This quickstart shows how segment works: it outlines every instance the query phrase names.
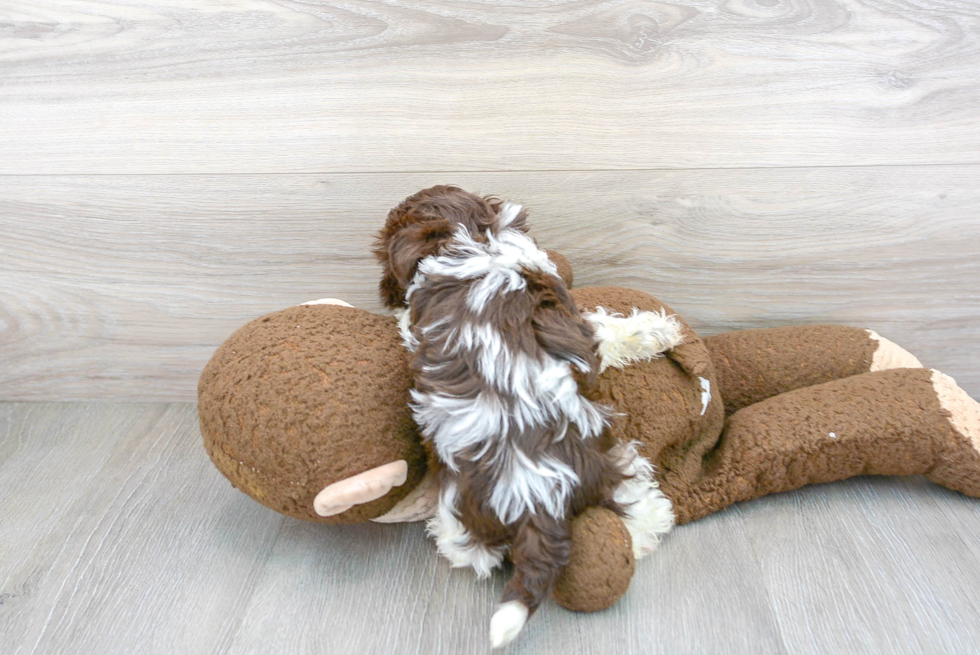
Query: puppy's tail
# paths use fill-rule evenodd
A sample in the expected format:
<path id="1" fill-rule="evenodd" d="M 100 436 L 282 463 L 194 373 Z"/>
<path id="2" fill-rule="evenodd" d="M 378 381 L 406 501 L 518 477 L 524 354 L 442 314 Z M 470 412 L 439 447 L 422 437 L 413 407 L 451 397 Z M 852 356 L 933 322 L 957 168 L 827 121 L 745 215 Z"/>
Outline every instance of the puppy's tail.
<path id="1" fill-rule="evenodd" d="M 511 642 L 519 633 L 528 619 L 551 593 L 559 577 L 570 559 L 571 539 L 566 522 L 554 518 L 539 509 L 537 513 L 528 515 L 522 522 L 511 545 L 511 556 L 514 566 L 514 574 L 505 588 L 501 603 L 491 619 L 491 642 L 493 648 L 500 648 Z"/>

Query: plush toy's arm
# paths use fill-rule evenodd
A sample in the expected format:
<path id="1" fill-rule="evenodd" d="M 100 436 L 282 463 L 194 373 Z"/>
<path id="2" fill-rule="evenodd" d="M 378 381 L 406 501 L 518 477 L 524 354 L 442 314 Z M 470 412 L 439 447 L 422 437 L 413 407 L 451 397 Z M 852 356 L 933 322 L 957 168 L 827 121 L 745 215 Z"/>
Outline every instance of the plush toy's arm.
<path id="1" fill-rule="evenodd" d="M 727 414 L 785 392 L 864 373 L 895 368 L 921 368 L 919 361 L 905 350 L 870 330 L 832 325 L 806 326 L 748 330 L 726 333 L 704 339 L 713 363 L 717 381 Z"/>
<path id="2" fill-rule="evenodd" d="M 702 469 L 693 481 L 668 476 L 661 485 L 674 503 L 678 524 L 694 520 L 738 502 L 810 484 L 844 479 L 858 475 L 925 475 L 937 483 L 972 496 L 980 496 L 980 405 L 966 394 L 947 375 L 928 369 L 903 368 L 858 375 L 783 394 L 740 410 L 728 418 L 721 439 L 703 460 Z"/>

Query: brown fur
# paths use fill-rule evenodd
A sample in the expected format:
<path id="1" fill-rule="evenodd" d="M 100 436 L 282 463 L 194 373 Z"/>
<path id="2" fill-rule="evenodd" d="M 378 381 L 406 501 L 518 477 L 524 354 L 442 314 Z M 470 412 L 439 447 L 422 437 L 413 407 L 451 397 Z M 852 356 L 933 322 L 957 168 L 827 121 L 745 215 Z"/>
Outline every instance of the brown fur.
<path id="1" fill-rule="evenodd" d="M 481 456 L 482 443 L 456 455 L 457 473 L 443 468 L 443 486 L 454 480 L 458 492 L 456 510 L 472 538 L 491 548 L 509 546 L 515 574 L 505 589 L 503 601 L 520 600 L 532 613 L 550 593 L 570 557 L 569 520 L 589 506 L 601 506 L 622 513 L 612 498 L 614 488 L 625 478 L 608 450 L 614 445 L 608 429 L 599 436 L 584 440 L 573 423 L 560 441 L 556 441 L 562 425 L 540 426 L 500 435 Z M 500 334 L 509 352 L 518 353 L 539 361 L 548 356 L 567 362 L 583 371 L 579 384 L 588 384 L 598 369 L 591 330 L 560 277 L 525 268 L 526 292 L 494 296 L 477 314 L 466 305 L 470 282 L 452 277 L 431 275 L 413 294 L 410 308 L 413 333 L 419 341 L 414 358 L 415 386 L 418 391 L 474 399 L 491 386 L 480 373 L 477 354 L 462 347 L 457 353 L 446 347 L 452 340 L 450 333 L 466 323 L 490 324 Z M 454 187 L 435 187 L 412 196 L 391 211 L 374 250 L 385 271 L 380 287 L 383 300 L 390 306 L 404 306 L 406 290 L 422 258 L 442 252 L 458 225 L 464 225 L 474 239 L 484 240 L 500 207 L 499 201 L 475 196 Z M 533 459 L 545 451 L 577 472 L 580 482 L 567 501 L 562 518 L 556 518 L 539 506 L 508 526 L 502 523 L 487 503 L 496 482 L 493 460 L 508 449 L 519 449 Z M 450 317 L 449 321 L 426 335 L 419 329 Z M 527 230 L 523 211 L 510 227 Z M 496 388 L 495 395 L 504 399 L 508 394 Z"/>
<path id="2" fill-rule="evenodd" d="M 393 308 L 405 306 L 404 294 L 420 260 L 436 252 L 449 237 L 457 225 L 464 225 L 477 241 L 482 239 L 501 205 L 500 199 L 474 195 L 454 186 L 439 185 L 421 191 L 407 198 L 389 212 L 385 226 L 377 236 L 374 251 L 384 271 L 379 287 L 382 299 L 386 306 Z M 526 213 L 522 211 L 511 225 L 525 232 Z"/>

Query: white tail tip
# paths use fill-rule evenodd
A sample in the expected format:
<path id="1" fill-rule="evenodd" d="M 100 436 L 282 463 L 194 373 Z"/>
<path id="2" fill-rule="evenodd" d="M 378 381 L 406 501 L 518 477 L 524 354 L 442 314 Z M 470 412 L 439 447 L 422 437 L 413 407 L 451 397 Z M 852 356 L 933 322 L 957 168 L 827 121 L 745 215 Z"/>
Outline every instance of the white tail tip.
<path id="1" fill-rule="evenodd" d="M 490 628 L 492 648 L 500 648 L 510 643 L 521 631 L 527 620 L 529 612 L 527 607 L 519 601 L 509 601 L 500 605 L 492 617 Z"/>

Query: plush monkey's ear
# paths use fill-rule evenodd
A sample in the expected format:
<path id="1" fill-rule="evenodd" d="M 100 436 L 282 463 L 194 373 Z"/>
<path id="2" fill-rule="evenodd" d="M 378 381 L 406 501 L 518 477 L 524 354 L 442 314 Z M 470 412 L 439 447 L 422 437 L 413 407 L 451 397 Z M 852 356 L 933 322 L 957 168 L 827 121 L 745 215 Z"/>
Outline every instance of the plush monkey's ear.
<path id="1" fill-rule="evenodd" d="M 449 240 L 453 234 L 451 224 L 446 219 L 412 224 L 400 230 L 389 240 L 387 252 L 388 256 L 381 285 L 382 296 L 390 306 L 404 305 L 405 293 L 415 274 L 421 260 L 438 252 L 443 243 Z"/>

